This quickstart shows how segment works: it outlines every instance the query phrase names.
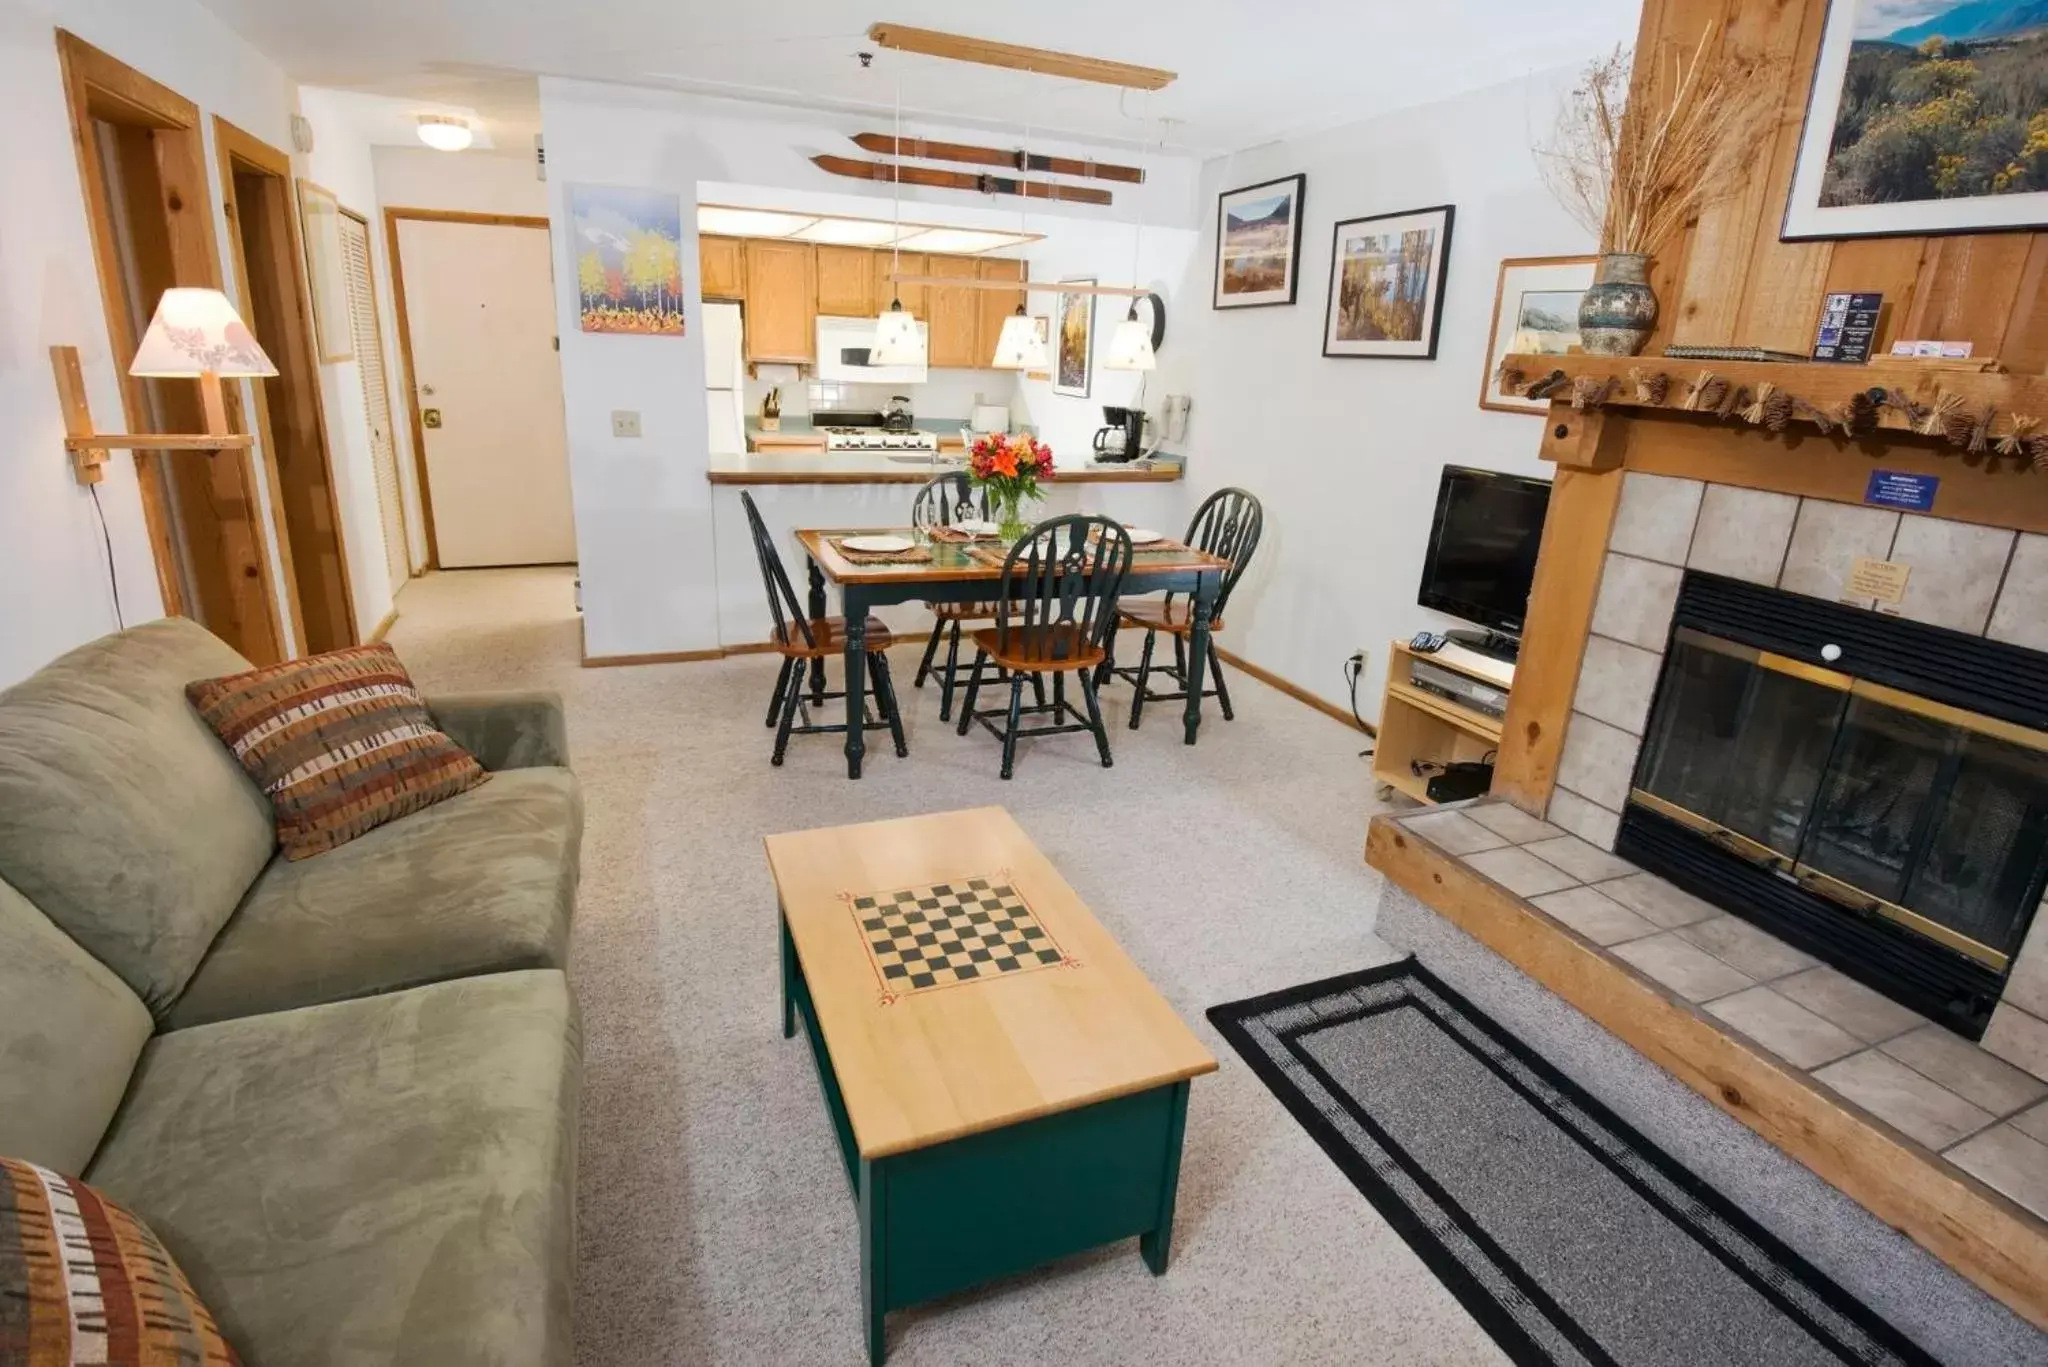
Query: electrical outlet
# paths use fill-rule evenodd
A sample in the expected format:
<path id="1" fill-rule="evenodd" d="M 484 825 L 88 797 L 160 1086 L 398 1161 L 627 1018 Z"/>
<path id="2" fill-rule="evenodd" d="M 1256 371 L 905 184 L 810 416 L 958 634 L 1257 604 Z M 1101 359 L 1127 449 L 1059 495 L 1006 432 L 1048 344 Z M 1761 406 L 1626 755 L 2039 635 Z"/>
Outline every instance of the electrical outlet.
<path id="1" fill-rule="evenodd" d="M 611 415 L 612 431 L 615 438 L 638 438 L 642 436 L 641 417 L 639 411 L 623 410 L 614 410 Z"/>
<path id="2" fill-rule="evenodd" d="M 1371 655 L 1369 648 L 1361 647 L 1353 651 L 1349 658 L 1352 665 L 1356 667 L 1361 673 L 1368 667 Z"/>

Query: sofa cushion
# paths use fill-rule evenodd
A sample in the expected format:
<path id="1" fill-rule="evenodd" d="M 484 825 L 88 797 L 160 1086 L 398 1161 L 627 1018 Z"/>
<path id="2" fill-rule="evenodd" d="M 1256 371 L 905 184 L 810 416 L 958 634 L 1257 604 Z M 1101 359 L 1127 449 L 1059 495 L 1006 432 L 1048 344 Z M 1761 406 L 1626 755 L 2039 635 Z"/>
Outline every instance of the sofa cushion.
<path id="1" fill-rule="evenodd" d="M 264 1367 L 384 1367 L 388 1364 L 567 1365 L 571 1358 L 575 1112 L 581 1045 L 566 977 L 556 971 L 482 977 L 159 1035 L 144 1052 L 128 1101 L 87 1177 L 148 1222 L 179 1262 L 241 1356 Z"/>
<path id="2" fill-rule="evenodd" d="M 368 833 L 313 860 L 275 860 L 257 881 L 164 1021 L 172 1029 L 244 1015 L 328 1002 L 478 973 L 564 966 L 577 877 L 583 811 L 577 780 L 564 769 L 521 769 L 496 775 L 490 783 Z"/>
<path id="3" fill-rule="evenodd" d="M 76 649 L 0 695 L 0 875 L 157 1009 L 175 997 L 217 933 L 275 848 L 269 804 L 187 702 L 184 687 L 190 680 L 248 667 L 248 662 L 193 622 L 173 618 L 128 630 Z"/>
<path id="4" fill-rule="evenodd" d="M 132 990 L 61 931 L 14 889 L 0 882 L 0 1152 L 72 1175 L 83 1171 L 115 1113 L 136 1062 L 154 1027 L 150 1013 Z"/>
<path id="5" fill-rule="evenodd" d="M 27 1162 L 0 1155 L 0 1361 L 18 1367 L 74 1367 L 91 1362 L 140 1366 L 236 1367 L 238 1360 L 175 1262 L 144 1223 L 85 1184 Z"/>
<path id="6" fill-rule="evenodd" d="M 293 861 L 323 853 L 380 826 L 476 787 L 490 777 L 474 758 L 437 728 L 422 697 L 393 650 L 382 643 L 343 649 L 218 678 L 192 681 L 186 689 L 193 705 L 271 801 L 283 854 Z"/>

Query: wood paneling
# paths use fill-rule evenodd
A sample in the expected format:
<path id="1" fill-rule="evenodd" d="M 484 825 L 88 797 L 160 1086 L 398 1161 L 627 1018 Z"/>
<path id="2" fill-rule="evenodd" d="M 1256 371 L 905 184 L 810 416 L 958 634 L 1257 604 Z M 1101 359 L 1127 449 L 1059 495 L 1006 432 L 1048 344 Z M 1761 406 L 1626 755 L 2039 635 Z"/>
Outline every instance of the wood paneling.
<path id="1" fill-rule="evenodd" d="M 810 244 L 750 239 L 745 249 L 745 349 L 747 361 L 810 363 L 815 359 L 816 284 L 814 251 Z"/>
<path id="2" fill-rule="evenodd" d="M 868 248 L 820 245 L 815 248 L 816 262 L 816 311 L 821 315 L 837 317 L 872 317 L 878 312 L 874 253 Z"/>
<path id="3" fill-rule="evenodd" d="M 1367 843 L 1367 862 L 1692 1089 L 1787 1153 L 2035 1324 L 2048 1329 L 2048 1227 L 1921 1146 L 1757 1050 L 1530 908 L 1508 892 L 1383 815 L 1372 820 Z"/>
<path id="4" fill-rule="evenodd" d="M 929 335 L 928 364 L 933 367 L 975 368 L 985 366 L 993 354 L 993 342 L 985 354 L 978 347 L 981 322 L 981 291 L 940 286 L 927 288 Z M 930 276 L 978 279 L 981 262 L 971 257 L 934 255 L 927 258 L 926 273 Z"/>
<path id="5" fill-rule="evenodd" d="M 706 235 L 699 238 L 700 272 L 700 294 L 705 299 L 733 301 L 742 298 L 745 286 L 743 257 L 744 245 L 741 239 Z"/>

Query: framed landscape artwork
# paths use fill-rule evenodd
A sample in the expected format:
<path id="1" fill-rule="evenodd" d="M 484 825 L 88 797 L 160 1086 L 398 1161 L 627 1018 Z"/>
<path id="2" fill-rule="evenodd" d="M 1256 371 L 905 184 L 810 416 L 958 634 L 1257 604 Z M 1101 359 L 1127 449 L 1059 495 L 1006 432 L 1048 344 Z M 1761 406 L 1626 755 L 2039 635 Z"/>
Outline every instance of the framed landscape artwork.
<path id="1" fill-rule="evenodd" d="M 1434 359 L 1441 318 L 1441 301 L 1454 213 L 1454 206 L 1446 206 L 1340 221 L 1334 227 L 1323 356 Z"/>
<path id="2" fill-rule="evenodd" d="M 1593 255 L 1504 259 L 1501 264 L 1480 398 L 1481 408 L 1544 415 L 1549 411 L 1549 400 L 1531 400 L 1500 394 L 1495 381 L 1502 359 L 1509 354 L 1563 354 L 1578 343 L 1577 317 L 1582 295 L 1593 283 L 1597 260 Z"/>
<path id="3" fill-rule="evenodd" d="M 1057 296 L 1054 324 L 1053 389 L 1056 394 L 1086 399 L 1090 395 L 1092 372 L 1092 339 L 1096 295 L 1060 292 Z M 1095 285 L 1093 277 L 1060 282 L 1075 285 Z"/>
<path id="4" fill-rule="evenodd" d="M 571 184 L 567 189 L 572 224 L 581 331 L 587 332 L 679 337 L 685 335 L 681 253 L 682 223 L 680 197 L 670 191 Z"/>
<path id="5" fill-rule="evenodd" d="M 1213 307 L 1219 309 L 1296 303 L 1306 175 L 1299 174 L 1231 191 L 1218 196 L 1217 253 Z"/>
<path id="6" fill-rule="evenodd" d="M 2048 7 L 2035 3 L 1994 4 L 1976 0 L 1830 0 L 1781 237 L 1793 239 L 1953 233 L 2048 226 Z"/>

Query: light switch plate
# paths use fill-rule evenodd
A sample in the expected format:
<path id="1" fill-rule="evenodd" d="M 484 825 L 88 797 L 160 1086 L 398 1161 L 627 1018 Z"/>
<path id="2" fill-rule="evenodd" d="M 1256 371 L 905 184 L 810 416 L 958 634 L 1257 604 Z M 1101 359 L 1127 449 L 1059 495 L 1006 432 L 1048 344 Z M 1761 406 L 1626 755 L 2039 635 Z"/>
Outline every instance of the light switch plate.
<path id="1" fill-rule="evenodd" d="M 623 410 L 614 410 L 611 415 L 612 430 L 615 438 L 638 438 L 642 436 L 641 417 L 639 411 Z"/>

